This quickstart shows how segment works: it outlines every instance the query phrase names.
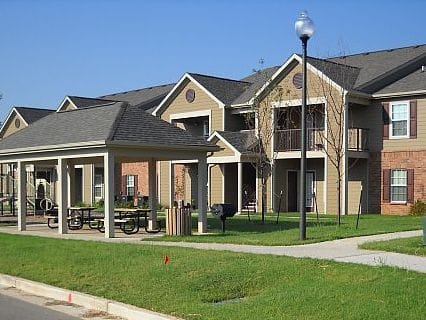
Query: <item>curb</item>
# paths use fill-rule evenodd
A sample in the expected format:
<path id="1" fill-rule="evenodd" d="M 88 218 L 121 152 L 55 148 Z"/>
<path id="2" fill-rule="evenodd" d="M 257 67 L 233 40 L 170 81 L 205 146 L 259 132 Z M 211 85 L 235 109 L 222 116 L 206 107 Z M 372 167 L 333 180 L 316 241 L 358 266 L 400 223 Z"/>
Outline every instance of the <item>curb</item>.
<path id="1" fill-rule="evenodd" d="M 105 312 L 114 316 L 118 316 L 126 318 L 130 320 L 180 320 L 177 318 L 130 305 L 114 301 L 75 291 L 64 289 L 41 283 L 0 273 L 0 285 L 11 287 L 24 291 L 31 294 L 45 297 L 82 306 L 88 309 L 92 309 Z"/>

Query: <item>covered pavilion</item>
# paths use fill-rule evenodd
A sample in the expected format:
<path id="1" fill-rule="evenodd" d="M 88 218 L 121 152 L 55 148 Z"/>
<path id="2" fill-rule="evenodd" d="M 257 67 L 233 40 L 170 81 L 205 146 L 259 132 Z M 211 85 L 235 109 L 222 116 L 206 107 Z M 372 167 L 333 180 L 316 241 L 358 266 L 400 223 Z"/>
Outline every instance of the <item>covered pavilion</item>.
<path id="1" fill-rule="evenodd" d="M 103 164 L 104 173 L 105 238 L 114 238 L 114 223 L 115 169 L 118 163 L 145 161 L 149 162 L 149 206 L 151 210 L 149 217 L 149 229 L 156 229 L 157 217 L 157 161 L 182 160 L 196 160 L 198 167 L 198 233 L 205 233 L 207 229 L 207 155 L 219 149 L 216 145 L 149 114 L 140 108 L 132 106 L 124 102 L 112 102 L 105 105 L 67 111 L 55 112 L 33 123 L 26 128 L 0 141 L 0 163 L 15 163 L 17 167 L 18 187 L 18 231 L 25 231 L 27 207 L 26 169 L 27 165 L 50 165 L 56 167 L 58 218 L 58 234 L 67 234 L 67 213 L 73 198 L 72 189 L 74 166 L 85 164 Z"/>

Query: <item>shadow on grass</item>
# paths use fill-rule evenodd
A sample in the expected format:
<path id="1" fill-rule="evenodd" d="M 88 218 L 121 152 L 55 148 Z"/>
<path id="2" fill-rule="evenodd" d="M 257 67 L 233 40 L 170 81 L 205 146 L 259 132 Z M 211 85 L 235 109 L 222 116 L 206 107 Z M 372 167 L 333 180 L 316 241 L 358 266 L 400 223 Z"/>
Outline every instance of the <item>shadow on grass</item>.
<path id="1" fill-rule="evenodd" d="M 261 216 L 259 214 L 251 216 L 251 221 L 248 220 L 247 216 L 235 216 L 226 220 L 226 230 L 225 234 L 221 233 L 222 225 L 220 220 L 210 215 L 208 217 L 208 230 L 215 233 L 209 235 L 222 236 L 229 236 L 244 233 L 267 233 L 288 230 L 295 229 L 299 229 L 299 217 L 292 215 L 281 215 L 277 225 L 276 220 L 276 215 L 266 215 L 264 224 L 261 223 Z M 337 224 L 332 217 L 322 218 L 318 221 L 312 217 L 309 217 L 307 221 L 307 228 L 322 226 L 335 226 Z M 192 217 L 192 225 L 193 229 L 197 229 L 197 217 Z"/>

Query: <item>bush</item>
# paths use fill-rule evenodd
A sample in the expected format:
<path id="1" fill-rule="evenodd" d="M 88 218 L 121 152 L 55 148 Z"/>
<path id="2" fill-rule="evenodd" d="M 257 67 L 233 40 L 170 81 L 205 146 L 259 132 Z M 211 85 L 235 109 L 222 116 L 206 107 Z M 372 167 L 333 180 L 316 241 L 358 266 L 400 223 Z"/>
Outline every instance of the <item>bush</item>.
<path id="1" fill-rule="evenodd" d="M 418 200 L 411 206 L 410 211 L 410 215 L 417 216 L 421 216 L 426 215 L 426 203 L 421 200 Z"/>

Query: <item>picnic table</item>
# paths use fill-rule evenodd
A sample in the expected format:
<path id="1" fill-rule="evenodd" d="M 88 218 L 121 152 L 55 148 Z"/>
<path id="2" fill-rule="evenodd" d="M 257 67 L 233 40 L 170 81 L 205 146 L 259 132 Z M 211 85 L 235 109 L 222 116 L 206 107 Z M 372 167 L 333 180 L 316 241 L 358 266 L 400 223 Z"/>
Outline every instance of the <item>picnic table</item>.
<path id="1" fill-rule="evenodd" d="M 118 224 L 121 230 L 126 234 L 134 234 L 140 231 L 140 227 L 144 227 L 145 231 L 148 233 L 157 233 L 161 231 L 161 226 L 155 230 L 148 230 L 148 213 L 152 210 L 148 208 L 114 208 L 114 224 Z M 105 228 L 104 224 L 105 218 L 100 218 L 102 219 L 97 219 L 97 229 L 101 232 L 105 232 Z M 144 220 L 142 225 L 141 223 L 141 216 Z"/>
<path id="2" fill-rule="evenodd" d="M 96 229 L 96 226 L 92 225 L 91 223 L 92 221 L 91 212 L 97 208 L 88 206 L 86 207 L 72 207 L 68 208 L 68 215 L 67 219 L 68 223 L 68 228 L 71 230 L 75 230 L 82 229 L 84 223 L 88 223 L 89 227 L 92 229 Z"/>

